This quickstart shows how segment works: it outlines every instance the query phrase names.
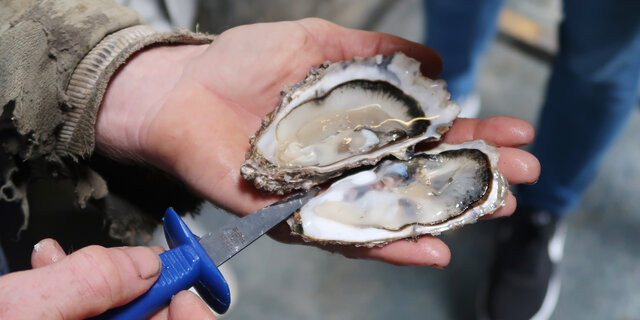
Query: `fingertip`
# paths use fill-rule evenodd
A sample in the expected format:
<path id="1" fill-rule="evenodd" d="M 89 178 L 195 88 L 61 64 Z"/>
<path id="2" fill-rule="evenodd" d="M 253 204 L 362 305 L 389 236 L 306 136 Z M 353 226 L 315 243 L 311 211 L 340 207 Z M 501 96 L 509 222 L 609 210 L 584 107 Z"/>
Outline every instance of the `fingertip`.
<path id="1" fill-rule="evenodd" d="M 444 137 L 444 141 L 448 143 L 459 143 L 472 140 L 481 139 L 499 146 L 517 147 L 531 143 L 534 139 L 535 133 L 533 126 L 526 121 L 518 118 L 506 116 L 497 116 L 484 119 L 460 118 L 455 120 L 453 125 Z"/>
<path id="2" fill-rule="evenodd" d="M 430 266 L 441 269 L 443 269 L 448 266 L 451 260 L 451 252 L 448 246 L 444 242 L 437 238 L 430 236 L 419 238 L 418 243 L 424 252 L 429 253 L 425 256 L 430 258 L 434 262 Z"/>
<path id="3" fill-rule="evenodd" d="M 541 168 L 539 160 L 533 155 L 527 151 L 515 148 L 505 147 L 500 147 L 499 149 L 500 157 L 498 163 L 500 170 L 511 184 L 534 184 L 538 179 L 540 174 Z"/>
<path id="4" fill-rule="evenodd" d="M 503 207 L 501 207 L 502 211 L 500 217 L 508 217 L 512 215 L 514 213 L 517 206 L 517 200 L 511 191 L 509 191 L 508 194 L 507 198 Z"/>
<path id="5" fill-rule="evenodd" d="M 519 124 L 512 129 L 511 135 L 519 137 L 520 145 L 525 145 L 529 144 L 533 142 L 535 138 L 535 129 L 533 125 L 523 119 L 515 118 Z"/>
<path id="6" fill-rule="evenodd" d="M 481 136 L 489 136 L 494 137 L 493 142 L 502 146 L 510 146 L 515 147 L 529 144 L 533 141 L 535 134 L 534 127 L 528 122 L 519 118 L 507 116 L 495 116 L 482 120 L 479 124 L 477 130 L 476 135 Z"/>
<path id="7" fill-rule="evenodd" d="M 216 319 L 211 310 L 202 299 L 192 292 L 184 289 L 174 296 L 171 301 L 169 307 L 169 319 Z"/>
<path id="8" fill-rule="evenodd" d="M 369 257 L 390 263 L 396 265 L 414 265 L 429 266 L 441 269 L 446 267 L 450 263 L 451 257 L 451 253 L 447 245 L 439 239 L 432 236 L 424 236 L 414 240 L 398 240 L 381 247 L 371 248 L 368 253 Z"/>
<path id="9" fill-rule="evenodd" d="M 507 197 L 503 206 L 502 206 L 492 214 L 486 215 L 481 218 L 483 220 L 489 219 L 504 218 L 511 216 L 514 212 L 517 206 L 517 201 L 515 197 L 511 191 L 508 191 Z"/>
<path id="10" fill-rule="evenodd" d="M 56 240 L 49 238 L 40 241 L 36 244 L 34 246 L 31 257 L 31 263 L 33 268 L 38 268 L 52 264 L 66 257 L 66 254 L 62 248 Z"/>
<path id="11" fill-rule="evenodd" d="M 169 307 L 167 306 L 165 307 L 164 307 L 152 315 L 148 320 L 165 320 L 169 319 Z"/>

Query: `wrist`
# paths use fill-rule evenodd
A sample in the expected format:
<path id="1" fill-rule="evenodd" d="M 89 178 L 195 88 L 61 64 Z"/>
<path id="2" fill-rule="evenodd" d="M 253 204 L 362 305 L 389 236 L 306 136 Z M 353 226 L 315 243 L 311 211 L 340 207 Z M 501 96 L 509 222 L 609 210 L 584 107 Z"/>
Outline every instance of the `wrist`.
<path id="1" fill-rule="evenodd" d="M 96 147 L 98 151 L 121 161 L 140 161 L 149 162 L 149 153 L 147 143 L 147 133 L 150 125 L 180 82 L 185 66 L 190 60 L 199 55 L 206 49 L 207 45 L 180 45 L 178 46 L 163 46 L 153 47 L 139 51 L 128 60 L 111 79 L 104 96 L 96 120 Z"/>

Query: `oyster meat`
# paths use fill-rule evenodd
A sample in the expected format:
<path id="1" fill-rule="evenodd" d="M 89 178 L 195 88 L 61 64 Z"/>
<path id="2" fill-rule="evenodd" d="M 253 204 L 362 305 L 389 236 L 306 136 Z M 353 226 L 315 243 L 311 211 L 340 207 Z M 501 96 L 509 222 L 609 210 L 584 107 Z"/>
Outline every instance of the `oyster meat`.
<path id="1" fill-rule="evenodd" d="M 298 234 L 307 240 L 364 246 L 380 245 L 397 239 L 414 238 L 426 234 L 436 234 L 474 222 L 481 216 L 493 212 L 503 205 L 507 195 L 508 183 L 497 167 L 499 155 L 495 147 L 478 140 L 456 145 L 441 144 L 438 148 L 416 154 L 409 160 L 385 160 L 373 169 L 359 172 L 336 181 L 325 191 L 311 200 L 288 220 L 293 232 Z"/>
<path id="2" fill-rule="evenodd" d="M 334 63 L 313 69 L 303 82 L 284 90 L 281 104 L 264 120 L 261 128 L 251 139 L 251 148 L 241 169 L 242 176 L 264 192 L 283 194 L 296 189 L 306 189 L 339 175 L 346 170 L 363 165 L 372 165 L 388 155 L 406 159 L 413 146 L 418 142 L 439 140 L 442 134 L 447 131 L 459 112 L 459 107 L 452 102 L 443 81 L 427 79 L 419 73 L 419 62 L 400 53 L 390 56 L 378 56 Z"/>

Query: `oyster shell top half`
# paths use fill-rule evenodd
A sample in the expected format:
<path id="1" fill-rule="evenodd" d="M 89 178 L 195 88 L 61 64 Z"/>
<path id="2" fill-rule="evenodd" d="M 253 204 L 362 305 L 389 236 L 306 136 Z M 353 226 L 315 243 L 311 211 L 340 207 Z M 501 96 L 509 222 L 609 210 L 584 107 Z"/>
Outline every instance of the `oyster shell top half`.
<path id="1" fill-rule="evenodd" d="M 261 128 L 251 140 L 251 148 L 241 169 L 242 176 L 264 192 L 283 194 L 296 189 L 308 189 L 354 167 L 374 164 L 384 157 L 392 154 L 403 159 L 415 144 L 422 141 L 438 140 L 448 129 L 461 109 L 451 101 L 443 81 L 429 79 L 420 75 L 419 62 L 400 53 L 390 56 L 378 56 L 328 64 L 315 69 L 300 83 L 284 90 L 281 104 L 264 120 Z"/>

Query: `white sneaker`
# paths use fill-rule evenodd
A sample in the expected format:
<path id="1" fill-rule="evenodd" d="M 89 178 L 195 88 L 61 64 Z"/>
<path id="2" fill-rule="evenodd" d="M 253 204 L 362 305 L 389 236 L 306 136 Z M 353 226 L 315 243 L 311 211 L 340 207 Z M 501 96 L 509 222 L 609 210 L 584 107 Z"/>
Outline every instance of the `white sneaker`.
<path id="1" fill-rule="evenodd" d="M 481 103 L 479 94 L 477 92 L 473 92 L 473 93 L 455 102 L 461 107 L 461 111 L 459 115 L 460 118 L 475 118 L 479 115 L 481 107 Z"/>

